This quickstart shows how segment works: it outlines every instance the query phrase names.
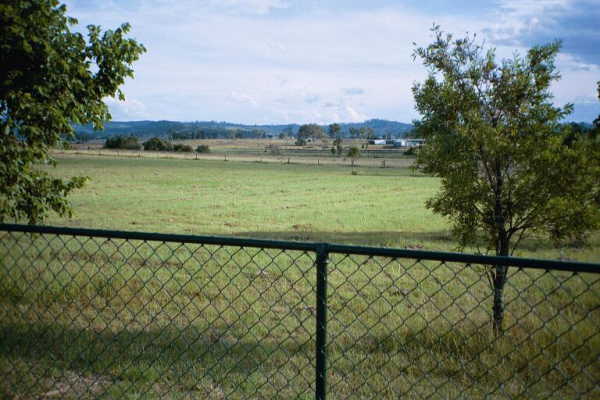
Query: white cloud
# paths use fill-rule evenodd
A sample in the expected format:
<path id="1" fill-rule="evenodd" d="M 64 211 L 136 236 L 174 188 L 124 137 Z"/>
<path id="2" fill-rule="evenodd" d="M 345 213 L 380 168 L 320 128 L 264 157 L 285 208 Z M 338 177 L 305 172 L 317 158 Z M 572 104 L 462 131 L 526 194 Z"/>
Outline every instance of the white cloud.
<path id="1" fill-rule="evenodd" d="M 258 102 L 251 96 L 247 94 L 238 92 L 236 91 L 232 91 L 230 97 L 234 102 L 242 103 L 246 103 L 250 104 L 255 107 L 258 106 Z"/>
<path id="2" fill-rule="evenodd" d="M 432 17 L 400 6 L 394 8 L 354 11 L 291 12 L 286 0 L 218 0 L 163 2 L 155 0 L 131 5 L 121 2 L 92 9 L 78 7 L 79 2 L 70 2 L 81 24 L 99 23 L 107 29 L 127 20 L 133 25 L 132 35 L 149 49 L 134 66 L 136 79 L 127 81 L 124 90 L 126 95 L 143 103 L 145 108 L 126 112 L 141 114 L 153 119 L 202 120 L 225 120 L 237 122 L 268 122 L 272 123 L 354 121 L 370 117 L 409 121 L 417 116 L 413 108 L 411 88 L 413 82 L 423 80 L 427 71 L 417 62 L 412 61 L 413 41 L 422 46 L 431 42 L 429 29 L 434 21 Z M 446 16 L 434 20 L 445 30 L 460 36 L 467 32 L 481 32 L 493 22 L 482 18 Z M 582 84 L 571 80 L 571 76 L 583 79 L 594 73 L 594 68 L 571 75 L 571 70 L 582 66 L 573 59 L 565 60 L 569 70 L 564 73 L 566 84 L 557 86 L 557 98 L 570 99 Z M 540 7 L 539 2 L 504 1 L 504 8 L 514 9 L 514 16 L 529 15 Z M 512 17 L 498 26 L 519 29 L 520 19 Z M 521 46 L 503 44 L 498 54 L 508 54 Z M 276 13 L 285 9 L 291 13 L 283 15 Z"/>
<path id="3" fill-rule="evenodd" d="M 209 4 L 216 9 L 222 9 L 239 13 L 246 13 L 263 15 L 268 13 L 274 9 L 286 8 L 290 6 L 286 1 L 280 0 L 209 0 Z"/>
<path id="4" fill-rule="evenodd" d="M 545 27 L 548 22 L 553 19 L 553 11 L 559 8 L 565 8 L 568 4 L 569 0 L 520 0 L 503 0 L 499 2 L 499 8 L 495 14 L 496 18 L 486 32 L 491 39 L 497 43 L 507 43 L 516 44 L 520 43 L 520 39 L 525 36 Z"/>
<path id="5" fill-rule="evenodd" d="M 365 93 L 365 90 L 361 88 L 344 88 L 343 91 L 346 95 L 361 95 Z"/>
<path id="6" fill-rule="evenodd" d="M 597 0 L 551 0 L 529 1 L 504 0 L 500 2 L 500 7 L 496 14 L 495 22 L 486 31 L 493 43 L 522 46 L 529 46 L 546 43 L 559 39 L 563 44 L 562 52 L 571 54 L 583 63 L 592 63 L 600 66 L 600 56 L 597 50 L 600 43 L 600 31 L 597 26 L 600 18 L 600 8 Z"/>
<path id="7" fill-rule="evenodd" d="M 347 105 L 344 107 L 345 115 L 346 113 L 348 119 L 344 118 L 339 119 L 342 120 L 349 120 L 349 122 L 357 122 L 366 120 L 368 118 L 367 115 L 362 113 L 358 111 L 352 107 Z"/>
<path id="8" fill-rule="evenodd" d="M 596 65 L 583 63 L 571 55 L 563 53 L 558 55 L 556 64 L 559 71 L 561 71 L 562 79 L 554 83 L 552 88 L 555 95 L 555 101 L 558 105 L 562 105 L 566 103 L 579 103 L 584 98 L 597 100 L 596 88 L 595 84 L 600 78 L 600 67 Z"/>
<path id="9" fill-rule="evenodd" d="M 146 106 L 139 100 L 131 98 L 127 98 L 123 101 L 109 97 L 108 97 L 103 100 L 109 107 L 114 121 L 115 120 L 135 120 L 152 118 L 148 115 Z"/>

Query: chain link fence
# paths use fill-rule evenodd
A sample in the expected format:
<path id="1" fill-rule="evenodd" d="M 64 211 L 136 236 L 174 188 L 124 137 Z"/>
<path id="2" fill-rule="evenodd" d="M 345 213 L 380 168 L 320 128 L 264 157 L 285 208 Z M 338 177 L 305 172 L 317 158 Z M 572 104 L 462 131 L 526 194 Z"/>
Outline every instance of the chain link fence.
<path id="1" fill-rule="evenodd" d="M 0 227 L 0 398 L 15 399 L 123 399 L 271 399 L 494 398 L 600 398 L 600 265 L 308 243 L 7 225 Z M 504 313 L 501 333 L 493 328 L 494 292 L 487 277 L 494 265 L 510 266 L 502 296 Z"/>

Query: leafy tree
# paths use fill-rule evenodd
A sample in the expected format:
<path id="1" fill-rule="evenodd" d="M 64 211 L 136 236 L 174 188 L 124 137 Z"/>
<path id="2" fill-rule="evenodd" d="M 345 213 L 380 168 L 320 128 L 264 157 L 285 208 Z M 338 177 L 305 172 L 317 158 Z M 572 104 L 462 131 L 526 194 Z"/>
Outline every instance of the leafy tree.
<path id="1" fill-rule="evenodd" d="M 314 124 L 307 124 L 300 126 L 298 133 L 298 139 L 306 139 L 310 138 L 317 139 L 321 139 L 325 137 L 324 131 L 322 127 L 318 125 L 313 123 Z"/>
<path id="2" fill-rule="evenodd" d="M 167 141 L 163 140 L 158 137 L 154 137 L 143 143 L 144 150 L 147 151 L 172 151 L 173 147 L 171 143 Z"/>
<path id="3" fill-rule="evenodd" d="M 141 149 L 142 146 L 140 145 L 136 136 L 125 136 L 119 135 L 107 139 L 105 142 L 104 147 L 110 149 L 123 149 L 136 150 Z"/>
<path id="4" fill-rule="evenodd" d="M 359 134 L 362 139 L 365 140 L 364 146 L 362 146 L 366 149 L 368 149 L 369 140 L 375 138 L 375 136 L 373 128 L 369 127 L 361 127 L 359 130 Z"/>
<path id="5" fill-rule="evenodd" d="M 367 126 L 359 128 L 359 132 L 360 136 L 366 139 L 374 139 L 375 137 L 374 129 L 370 127 L 365 127 Z"/>
<path id="6" fill-rule="evenodd" d="M 404 137 L 406 139 L 413 139 L 422 138 L 422 134 L 420 132 L 418 128 L 420 121 L 412 121 L 413 125 L 413 127 L 405 132 Z"/>
<path id="7" fill-rule="evenodd" d="M 336 138 L 341 130 L 341 126 L 340 125 L 336 123 L 333 123 L 328 126 L 328 134 L 330 138 Z"/>
<path id="8" fill-rule="evenodd" d="M 65 197 L 74 189 L 81 187 L 86 179 L 79 177 L 63 180 L 51 176 L 38 167 L 43 163 L 54 165 L 55 161 L 48 155 L 48 149 L 58 144 L 61 137 L 73 135 L 72 123 L 81 124 L 92 123 L 95 128 L 101 128 L 104 121 L 111 118 L 103 99 L 107 97 L 125 98 L 119 88 L 126 78 L 134 76 L 131 65 L 145 49 L 133 40 L 125 37 L 129 29 L 129 24 L 123 24 L 119 28 L 102 33 L 99 26 L 88 26 L 87 42 L 82 34 L 71 32 L 70 27 L 78 21 L 65 15 L 66 7 L 55 0 L 4 1 L 0 6 L 0 158 L 0 221 L 26 218 L 31 224 L 40 221 L 51 211 L 64 215 L 70 215 L 70 206 Z"/>
<path id="9" fill-rule="evenodd" d="M 182 144 L 174 144 L 173 147 L 173 151 L 176 152 L 192 152 L 194 151 L 192 147 L 190 145 Z"/>
<path id="10" fill-rule="evenodd" d="M 512 254 L 522 239 L 533 233 L 545 233 L 557 241 L 578 236 L 600 225 L 598 199 L 600 176 L 598 165 L 588 151 L 585 141 L 575 141 L 571 147 L 563 145 L 565 136 L 558 122 L 572 111 L 572 106 L 556 107 L 551 102 L 550 84 L 560 78 L 553 63 L 560 46 L 558 42 L 531 48 L 524 57 L 519 55 L 497 62 L 493 49 L 485 51 L 472 36 L 455 40 L 434 26 L 434 42 L 425 48 L 417 48 L 414 53 L 430 71 L 425 82 L 414 84 L 413 91 L 417 108 L 423 118 L 416 126 L 419 135 L 427 140 L 418 153 L 417 166 L 425 172 L 441 178 L 441 188 L 438 194 L 426 203 L 427 207 L 450 219 L 461 246 L 477 244 L 501 257 Z M 507 277 L 507 267 L 495 265 L 487 270 L 493 293 L 493 328 L 498 335 L 503 331 L 503 292 Z"/>
<path id="11" fill-rule="evenodd" d="M 210 151 L 210 149 L 208 145 L 204 145 L 199 145 L 198 146 L 195 151 L 198 153 L 209 153 Z"/>
<path id="12" fill-rule="evenodd" d="M 342 139 L 339 135 L 333 142 L 334 148 L 332 153 L 337 153 L 338 156 L 341 155 L 343 150 Z"/>
<path id="13" fill-rule="evenodd" d="M 587 127 L 586 125 L 582 123 L 572 122 L 565 124 L 561 127 L 564 131 L 565 135 L 563 143 L 564 145 L 571 146 L 575 141 L 580 139 L 584 139 L 591 134 L 592 129 Z"/>
<path id="14" fill-rule="evenodd" d="M 360 150 L 358 147 L 354 146 L 353 146 L 349 148 L 347 153 L 347 157 L 354 159 L 356 159 L 360 157 Z"/>

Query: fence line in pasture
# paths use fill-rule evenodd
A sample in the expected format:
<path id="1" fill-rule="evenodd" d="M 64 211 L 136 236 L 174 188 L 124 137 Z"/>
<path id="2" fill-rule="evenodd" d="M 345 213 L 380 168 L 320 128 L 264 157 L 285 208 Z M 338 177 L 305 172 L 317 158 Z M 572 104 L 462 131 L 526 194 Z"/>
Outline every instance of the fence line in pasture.
<path id="1" fill-rule="evenodd" d="M 353 158 L 332 156 L 328 157 L 318 157 L 308 156 L 304 157 L 295 155 L 258 155 L 250 154 L 246 155 L 234 152 L 230 153 L 197 153 L 163 152 L 107 149 L 79 149 L 75 150 L 53 150 L 53 154 L 68 155 L 82 155 L 127 158 L 140 158 L 206 160 L 215 160 L 245 162 L 292 164 L 312 165 L 319 166 L 323 165 L 342 166 L 354 167 L 385 168 L 410 168 L 414 163 L 414 159 L 410 158 L 361 158 L 353 160 Z"/>

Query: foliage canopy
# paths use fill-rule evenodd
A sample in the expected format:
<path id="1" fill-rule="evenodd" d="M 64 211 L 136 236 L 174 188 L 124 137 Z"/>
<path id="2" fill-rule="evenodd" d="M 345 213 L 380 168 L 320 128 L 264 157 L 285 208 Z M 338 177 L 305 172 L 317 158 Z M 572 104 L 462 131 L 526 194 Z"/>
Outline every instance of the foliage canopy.
<path id="1" fill-rule="evenodd" d="M 138 137 L 134 136 L 122 136 L 121 135 L 108 138 L 105 142 L 104 147 L 110 149 L 119 149 L 138 150 L 143 146 L 139 144 Z"/>
<path id="2" fill-rule="evenodd" d="M 427 140 L 418 155 L 417 164 L 423 171 L 440 177 L 442 185 L 439 194 L 427 202 L 427 207 L 451 219 L 454 230 L 463 245 L 476 242 L 478 237 L 483 237 L 487 248 L 499 255 L 511 254 L 527 234 L 545 232 L 557 241 L 581 236 L 587 231 L 597 228 L 600 222 L 598 195 L 600 191 L 600 167 L 588 140 L 575 140 L 568 146 L 564 144 L 568 131 L 559 121 L 572 111 L 572 106 L 556 107 L 551 102 L 550 84 L 560 78 L 553 62 L 560 48 L 559 42 L 531 48 L 524 57 L 517 55 L 497 63 L 493 49 L 486 51 L 470 37 L 455 40 L 434 26 L 435 41 L 426 48 L 417 48 L 413 56 L 421 58 L 430 73 L 425 82 L 414 85 L 413 91 L 417 107 L 423 119 L 416 124 L 419 135 Z"/>
<path id="3" fill-rule="evenodd" d="M 359 148 L 355 146 L 351 146 L 348 150 L 347 155 L 347 157 L 354 159 L 359 158 L 360 156 L 360 150 Z"/>
<path id="4" fill-rule="evenodd" d="M 58 144 L 62 138 L 73 135 L 72 123 L 82 124 L 91 123 L 97 130 L 111 117 L 103 98 L 117 96 L 121 101 L 125 97 L 119 88 L 127 77 L 134 77 L 131 65 L 146 49 L 134 40 L 125 37 L 130 28 L 128 23 L 102 33 L 100 26 L 88 25 L 87 41 L 83 34 L 69 30 L 78 21 L 65 15 L 66 7 L 55 0 L 34 0 L 25 2 L 11 1 L 0 4 L 0 146 L 0 220 L 26 218 L 31 224 L 40 221 L 51 211 L 64 215 L 70 213 L 70 207 L 66 197 L 70 191 L 83 185 L 85 178 L 77 177 L 66 181 L 52 177 L 38 167 L 40 163 L 52 164 L 56 162 L 48 155 L 49 148 Z"/>
<path id="5" fill-rule="evenodd" d="M 341 130 L 341 126 L 337 123 L 333 123 L 328 126 L 328 136 L 331 138 L 336 138 L 339 134 Z"/>
<path id="6" fill-rule="evenodd" d="M 306 139 L 310 138 L 317 139 L 321 139 L 325 137 L 325 133 L 322 127 L 316 124 L 312 123 L 311 124 L 307 124 L 300 126 L 298 133 L 298 139 Z"/>
<path id="7" fill-rule="evenodd" d="M 170 142 L 161 139 L 161 138 L 158 137 L 154 137 L 150 139 L 143 143 L 143 147 L 145 151 L 172 151 L 173 146 L 172 146 Z"/>

